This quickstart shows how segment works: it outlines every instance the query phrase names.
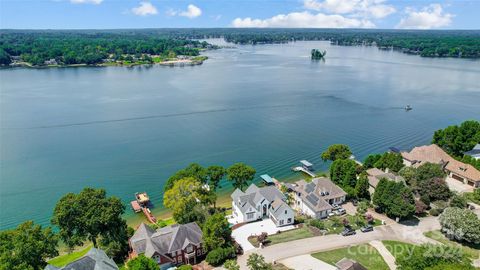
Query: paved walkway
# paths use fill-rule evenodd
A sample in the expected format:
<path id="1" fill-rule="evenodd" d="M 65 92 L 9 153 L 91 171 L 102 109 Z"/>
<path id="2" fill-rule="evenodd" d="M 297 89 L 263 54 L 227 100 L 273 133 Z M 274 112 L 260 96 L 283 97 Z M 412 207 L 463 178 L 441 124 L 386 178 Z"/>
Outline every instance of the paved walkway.
<path id="1" fill-rule="evenodd" d="M 279 263 L 281 263 L 287 267 L 292 269 L 299 270 L 336 270 L 337 268 L 329 264 L 315 258 L 308 254 L 307 255 L 303 255 L 292 257 L 279 261 Z"/>
<path id="2" fill-rule="evenodd" d="M 394 257 L 387 249 L 383 244 L 381 241 L 375 240 L 370 242 L 370 245 L 374 247 L 380 254 L 383 258 L 384 260 L 387 264 L 390 269 L 391 270 L 396 270 L 397 267 L 395 263 L 395 259 Z"/>
<path id="3" fill-rule="evenodd" d="M 424 236 L 423 232 L 440 229 L 440 225 L 436 217 L 423 218 L 420 222 L 406 225 L 397 223 L 385 226 L 375 227 L 373 232 L 364 233 L 358 232 L 356 235 L 344 237 L 340 235 L 332 235 L 320 236 L 297 240 L 273 245 L 265 248 L 248 251 L 243 255 L 238 257 L 238 263 L 242 269 L 247 269 L 246 265 L 246 261 L 250 253 L 254 252 L 264 256 L 267 262 L 278 261 L 283 259 L 306 254 L 310 254 L 316 252 L 329 250 L 361 244 L 376 240 L 394 240 L 418 244 L 429 242 L 430 243 L 437 243 L 437 242 Z"/>

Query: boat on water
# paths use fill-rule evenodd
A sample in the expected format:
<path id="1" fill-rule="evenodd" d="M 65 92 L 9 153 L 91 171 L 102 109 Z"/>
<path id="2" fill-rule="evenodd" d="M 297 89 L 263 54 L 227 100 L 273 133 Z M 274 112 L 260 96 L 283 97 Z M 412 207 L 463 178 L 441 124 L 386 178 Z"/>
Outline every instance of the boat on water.
<path id="1" fill-rule="evenodd" d="M 410 105 L 406 105 L 405 107 L 405 111 L 409 111 L 413 109 L 412 108 Z"/>

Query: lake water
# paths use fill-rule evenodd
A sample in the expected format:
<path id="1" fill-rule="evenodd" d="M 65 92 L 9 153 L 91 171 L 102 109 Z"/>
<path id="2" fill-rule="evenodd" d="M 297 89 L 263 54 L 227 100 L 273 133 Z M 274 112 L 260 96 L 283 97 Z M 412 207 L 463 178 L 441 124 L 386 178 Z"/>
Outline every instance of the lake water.
<path id="1" fill-rule="evenodd" d="M 207 52 L 210 59 L 200 66 L 188 67 L 132 67 L 25 69 L 0 69 L 0 158 L 0 229 L 11 228 L 25 220 L 32 219 L 43 225 L 48 224 L 56 201 L 67 192 L 77 192 L 88 186 L 105 188 L 109 194 L 118 196 L 127 204 L 135 192 L 147 190 L 159 212 L 161 208 L 163 184 L 171 174 L 192 162 L 204 165 L 218 164 L 226 166 L 236 162 L 244 162 L 256 168 L 258 174 L 266 173 L 281 179 L 297 176 L 289 170 L 301 159 L 308 159 L 321 171 L 329 167 L 320 160 L 320 154 L 328 145 L 336 143 L 348 144 L 358 159 L 362 159 L 369 153 L 382 152 L 392 145 L 406 150 L 414 146 L 429 143 L 435 130 L 470 119 L 480 119 L 480 61 L 452 59 L 431 59 L 367 47 L 347 47 L 331 46 L 326 42 L 298 42 L 293 44 L 246 46 Z M 312 62 L 308 57 L 312 48 L 327 49 L 326 61 Z M 406 112 L 401 108 L 410 103 L 414 110 Z M 133 215 L 127 206 L 128 216 Z"/>

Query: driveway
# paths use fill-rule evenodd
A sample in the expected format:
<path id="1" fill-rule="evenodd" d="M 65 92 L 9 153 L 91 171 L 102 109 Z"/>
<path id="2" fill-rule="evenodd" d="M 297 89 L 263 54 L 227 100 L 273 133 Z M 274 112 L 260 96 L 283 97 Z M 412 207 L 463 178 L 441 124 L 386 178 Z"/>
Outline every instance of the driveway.
<path id="1" fill-rule="evenodd" d="M 467 185 L 460 181 L 454 179 L 450 177 L 447 177 L 446 180 L 447 186 L 448 184 L 449 189 L 460 193 L 471 192 L 473 192 L 474 188 L 471 186 Z"/>
<path id="2" fill-rule="evenodd" d="M 255 249 L 255 248 L 248 240 L 249 236 L 259 235 L 263 232 L 265 232 L 269 235 L 275 234 L 279 231 L 284 231 L 294 229 L 295 227 L 294 225 L 290 225 L 281 227 L 277 227 L 271 219 L 265 219 L 260 221 L 248 223 L 232 231 L 232 236 L 236 241 L 238 243 L 242 246 L 244 252 Z"/>
<path id="3" fill-rule="evenodd" d="M 292 257 L 279 261 L 281 263 L 287 267 L 291 269 L 300 270 L 334 270 L 338 269 L 334 266 L 333 266 L 315 258 L 308 254 L 309 255 L 303 255 Z"/>
<path id="4" fill-rule="evenodd" d="M 252 250 L 248 251 L 237 259 L 241 269 L 248 269 L 246 266 L 246 261 L 250 253 L 254 252 L 264 256 L 267 262 L 277 261 L 296 256 L 345 247 L 366 243 L 375 240 L 394 240 L 418 244 L 429 242 L 434 243 L 437 242 L 424 236 L 423 232 L 440 229 L 440 225 L 436 217 L 429 217 L 421 219 L 419 223 L 415 224 L 405 225 L 396 223 L 390 225 L 375 227 L 374 231 L 366 233 L 357 232 L 356 235 L 344 237 L 340 235 L 332 235 L 320 236 L 303 239 L 277 244 L 261 249 Z"/>

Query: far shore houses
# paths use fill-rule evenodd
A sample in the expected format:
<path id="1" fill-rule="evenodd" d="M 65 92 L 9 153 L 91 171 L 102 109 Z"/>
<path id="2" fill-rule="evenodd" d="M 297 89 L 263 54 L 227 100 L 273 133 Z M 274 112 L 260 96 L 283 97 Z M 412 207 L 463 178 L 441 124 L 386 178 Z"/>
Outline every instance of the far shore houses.
<path id="1" fill-rule="evenodd" d="M 345 202 L 347 193 L 342 189 L 333 183 L 330 179 L 323 177 L 319 178 L 314 178 L 309 184 L 304 180 L 300 180 L 293 185 L 294 197 L 295 202 L 294 203 L 296 209 L 299 213 L 319 219 L 328 217 L 328 215 L 334 207 L 331 205 L 335 204 L 339 205 Z"/>
<path id="2" fill-rule="evenodd" d="M 294 224 L 294 212 L 286 202 L 286 196 L 274 186 L 267 186 L 259 188 L 255 184 L 251 184 L 244 193 L 241 189 L 237 189 L 231 194 L 233 215 L 238 223 L 250 222 L 269 217 L 274 222 L 277 227 Z"/>
<path id="3" fill-rule="evenodd" d="M 139 226 L 134 235 L 130 238 L 129 243 L 131 248 L 130 259 L 142 254 L 153 259 L 157 262 L 161 269 L 166 269 L 174 265 L 189 264 L 193 265 L 199 263 L 205 255 L 205 250 L 202 243 L 203 239 L 202 235 L 202 231 L 196 222 L 184 224 L 176 224 L 155 230 L 143 223 Z"/>
<path id="4" fill-rule="evenodd" d="M 441 148 L 435 144 L 427 145 L 413 148 L 410 152 L 401 152 L 403 163 L 407 166 L 411 166 L 416 168 L 426 163 L 432 163 L 441 165 L 444 170 L 448 174 L 448 178 L 458 181 L 475 188 L 480 188 L 480 171 L 471 165 L 456 160 L 450 156 Z"/>

